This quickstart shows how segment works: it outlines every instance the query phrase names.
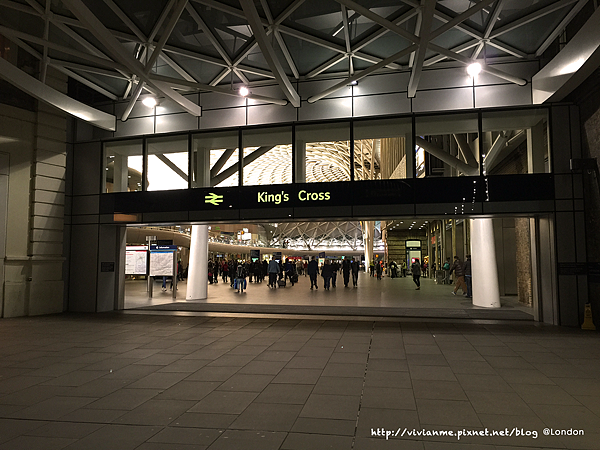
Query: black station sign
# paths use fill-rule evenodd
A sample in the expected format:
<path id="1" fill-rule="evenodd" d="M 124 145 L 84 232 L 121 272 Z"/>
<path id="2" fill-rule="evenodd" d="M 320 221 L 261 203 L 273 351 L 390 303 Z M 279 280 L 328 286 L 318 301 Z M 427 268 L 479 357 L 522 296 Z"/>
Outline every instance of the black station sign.
<path id="1" fill-rule="evenodd" d="M 489 177 L 466 177 L 376 180 L 255 186 L 195 188 L 182 190 L 135 192 L 104 194 L 100 196 L 101 214 L 138 218 L 127 222 L 144 221 L 145 214 L 174 213 L 196 216 L 200 213 L 212 219 L 234 220 L 237 211 L 269 211 L 268 218 L 276 218 L 280 210 L 282 219 L 294 218 L 294 211 L 304 211 L 311 208 L 326 212 L 331 208 L 350 207 L 381 206 L 380 213 L 383 217 L 397 205 L 410 205 L 431 203 L 444 204 L 483 203 L 494 197 L 508 197 L 506 191 L 512 192 L 521 187 L 518 198 L 513 198 L 514 202 L 547 200 L 554 192 L 552 175 L 548 174 L 510 176 L 505 180 L 486 181 Z M 526 189 L 532 185 L 537 185 L 536 189 Z M 163 219 L 147 219 L 153 221 Z"/>

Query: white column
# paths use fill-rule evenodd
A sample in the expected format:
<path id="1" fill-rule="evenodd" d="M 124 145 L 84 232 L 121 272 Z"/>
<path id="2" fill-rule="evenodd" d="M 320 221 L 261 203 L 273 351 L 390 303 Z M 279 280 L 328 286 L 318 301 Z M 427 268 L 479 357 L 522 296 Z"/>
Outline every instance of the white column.
<path id="1" fill-rule="evenodd" d="M 365 261 L 365 268 L 367 272 L 369 271 L 370 263 L 373 257 L 373 245 L 374 225 L 374 221 L 366 221 L 362 223 L 364 223 L 363 236 L 364 243 Z"/>
<path id="2" fill-rule="evenodd" d="M 501 307 L 500 300 L 498 277 L 493 226 L 492 219 L 471 219 L 471 260 L 473 303 L 474 306 L 485 307 Z"/>
<path id="3" fill-rule="evenodd" d="M 190 245 L 190 250 L 186 297 L 187 300 L 207 299 L 208 286 L 208 225 L 192 225 Z"/>
<path id="4" fill-rule="evenodd" d="M 190 243 L 190 249 L 187 284 L 186 300 L 207 299 L 208 283 L 208 225 L 192 225 Z M 209 149 L 199 148 L 194 152 L 196 155 L 196 187 L 210 187 L 210 172 Z"/>

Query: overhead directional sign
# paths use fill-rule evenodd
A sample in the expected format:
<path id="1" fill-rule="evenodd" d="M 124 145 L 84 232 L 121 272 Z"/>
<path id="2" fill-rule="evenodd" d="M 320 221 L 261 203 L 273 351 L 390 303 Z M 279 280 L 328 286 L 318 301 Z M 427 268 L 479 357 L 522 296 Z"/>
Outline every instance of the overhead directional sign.
<path id="1" fill-rule="evenodd" d="M 218 195 L 214 193 L 210 193 L 210 194 L 205 196 L 205 203 L 210 203 L 216 206 L 223 202 L 223 195 Z"/>

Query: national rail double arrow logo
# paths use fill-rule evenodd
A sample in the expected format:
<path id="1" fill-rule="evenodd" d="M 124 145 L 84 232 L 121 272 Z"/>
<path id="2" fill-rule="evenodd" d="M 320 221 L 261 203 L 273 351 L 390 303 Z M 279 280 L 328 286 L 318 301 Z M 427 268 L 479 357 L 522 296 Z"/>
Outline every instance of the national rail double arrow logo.
<path id="1" fill-rule="evenodd" d="M 223 195 L 218 195 L 213 193 L 209 193 L 211 194 L 205 196 L 205 203 L 210 203 L 216 206 L 217 206 L 224 201 L 223 199 Z"/>

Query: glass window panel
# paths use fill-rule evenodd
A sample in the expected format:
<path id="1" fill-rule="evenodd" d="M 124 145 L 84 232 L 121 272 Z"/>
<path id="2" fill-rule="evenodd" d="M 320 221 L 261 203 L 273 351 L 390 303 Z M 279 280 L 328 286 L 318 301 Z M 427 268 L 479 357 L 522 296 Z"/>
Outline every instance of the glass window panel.
<path id="1" fill-rule="evenodd" d="M 243 185 L 288 184 L 292 182 L 292 127 L 279 127 L 254 130 L 243 131 L 244 158 L 243 179 Z"/>
<path id="2" fill-rule="evenodd" d="M 412 147 L 412 121 L 409 117 L 404 119 L 392 119 L 354 122 L 354 170 L 355 180 L 388 179 L 397 179 L 412 178 L 413 165 L 410 152 L 405 151 Z"/>
<path id="3" fill-rule="evenodd" d="M 194 136 L 192 147 L 192 187 L 204 187 L 215 186 L 222 187 L 238 185 L 239 175 L 238 165 L 239 159 L 239 140 L 237 131 L 225 131 L 199 134 Z"/>
<path id="4" fill-rule="evenodd" d="M 350 132 L 349 123 L 340 123 L 342 124 L 311 125 L 297 126 L 296 131 L 296 153 L 299 163 L 295 165 L 297 169 L 296 182 L 325 182 L 350 181 Z"/>
<path id="5" fill-rule="evenodd" d="M 142 187 L 143 157 L 143 149 L 142 140 L 126 140 L 128 141 L 112 142 L 105 143 L 104 147 L 105 161 L 104 168 L 105 176 L 103 193 L 118 192 L 141 191 Z"/>
<path id="6" fill-rule="evenodd" d="M 147 191 L 157 191 L 179 189 L 187 189 L 188 185 L 188 147 L 187 136 L 180 137 L 167 137 L 147 139 L 148 156 Z"/>
<path id="7" fill-rule="evenodd" d="M 483 143 L 483 165 L 484 173 L 489 175 L 504 174 L 550 173 L 548 126 L 548 115 L 546 109 L 534 109 L 518 111 L 484 113 L 482 117 Z"/>
<path id="8" fill-rule="evenodd" d="M 417 177 L 421 178 L 428 177 L 443 177 L 472 176 L 479 175 L 479 151 L 478 118 L 476 113 L 465 114 L 430 116 L 416 117 L 415 153 Z"/>

